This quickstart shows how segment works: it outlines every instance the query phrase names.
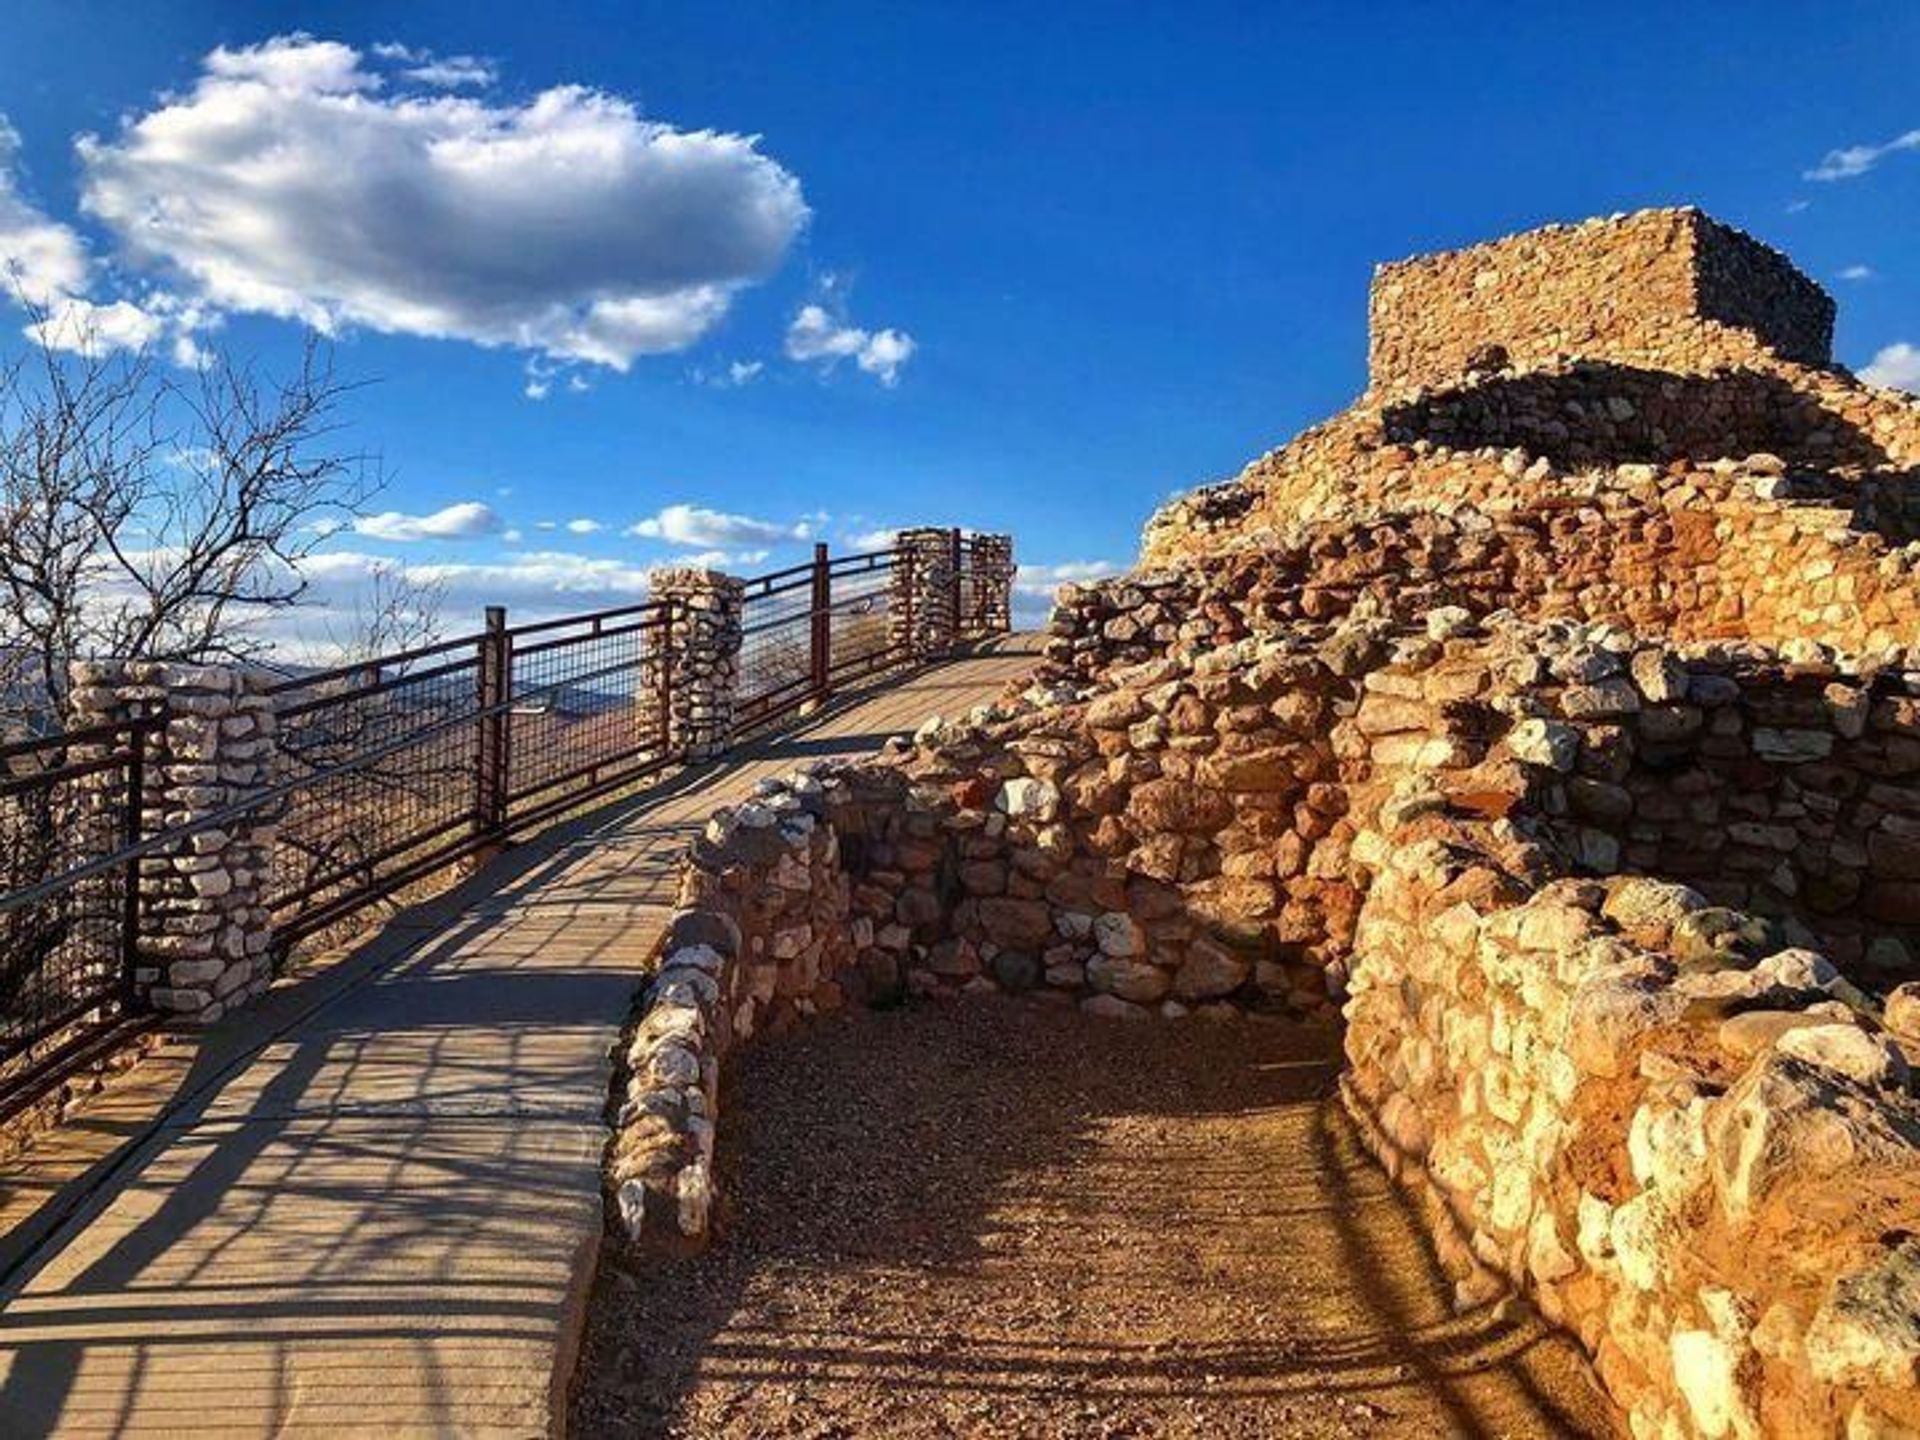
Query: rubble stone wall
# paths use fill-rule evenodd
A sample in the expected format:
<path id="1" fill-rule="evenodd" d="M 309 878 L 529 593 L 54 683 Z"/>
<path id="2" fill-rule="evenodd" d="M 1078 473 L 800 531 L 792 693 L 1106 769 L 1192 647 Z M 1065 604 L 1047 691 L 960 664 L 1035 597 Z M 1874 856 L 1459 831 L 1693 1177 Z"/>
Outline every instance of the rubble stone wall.
<path id="1" fill-rule="evenodd" d="M 1419 1198 L 1465 1303 L 1516 1287 L 1582 1341 L 1635 1434 L 1720 1437 L 1900 1435 L 1920 1425 L 1919 1332 L 1920 1115 L 1903 1051 L 1920 1036 L 1893 1034 L 1816 952 L 1768 947 L 1736 913 L 1709 907 L 1694 891 L 1646 879 L 1530 884 L 1457 837 L 1395 844 L 1361 914 L 1347 1010 L 1345 1097 L 1374 1153 Z M 1884 1018 L 1915 1021 L 1915 1006 Z"/>
<path id="2" fill-rule="evenodd" d="M 1796 496 L 1797 478 L 1730 468 L 1667 471 L 1630 465 L 1611 472 L 1600 486 L 1539 485 L 1506 508 L 1451 507 L 1375 513 L 1363 524 L 1323 521 L 1261 536 L 1263 543 L 1104 581 L 1062 587 L 1048 626 L 1047 674 L 1085 679 L 1186 646 L 1225 644 L 1304 620 L 1325 622 L 1348 614 L 1412 620 L 1433 607 L 1460 606 L 1479 616 L 1508 608 L 1529 618 L 1600 620 L 1684 642 L 1736 638 L 1780 646 L 1815 644 L 1858 655 L 1920 646 L 1920 544 L 1895 545 L 1874 530 L 1859 528 L 1862 506 L 1904 506 L 1874 492 Z"/>
<path id="3" fill-rule="evenodd" d="M 1664 880 L 1576 873 L 1624 864 L 1641 837 L 1600 786 L 1617 785 L 1637 802 L 1634 769 L 1613 781 L 1626 732 L 1638 743 L 1668 734 L 1651 717 L 1678 718 L 1689 735 L 1736 739 L 1719 715 L 1738 716 L 1748 762 L 1777 767 L 1766 787 L 1700 739 L 1691 764 L 1728 799 L 1766 789 L 1772 824 L 1851 738 L 1884 755 L 1903 722 L 1888 705 L 1895 682 L 1741 670 L 1735 658 L 1685 664 L 1669 651 L 1597 627 L 1498 625 L 1477 631 L 1463 612 L 1389 634 L 1382 626 L 1318 627 L 1109 675 L 1100 686 L 1043 688 L 951 722 L 934 722 L 888 755 L 767 783 L 751 804 L 717 815 L 690 857 L 648 1008 L 634 1033 L 611 1178 L 630 1235 L 683 1240 L 705 1234 L 722 1061 L 735 1044 L 819 1010 L 906 995 L 1018 992 L 1078 1005 L 1092 1017 L 1229 1017 L 1237 1008 L 1328 1014 L 1338 1005 L 1347 1021 L 1346 1098 L 1369 1144 L 1425 1207 L 1466 1303 L 1527 1294 L 1583 1341 L 1640 1434 L 1721 1435 L 1894 1433 L 1919 1419 L 1920 1119 L 1905 1053 L 1920 1043 L 1920 988 L 1897 990 L 1883 1008 L 1794 928 Z"/>
<path id="4" fill-rule="evenodd" d="M 1467 372 L 1476 353 L 1496 344 L 1521 365 L 1577 354 L 1692 373 L 1748 359 L 1759 349 L 1810 365 L 1829 364 L 1835 308 L 1830 298 L 1777 252 L 1689 207 L 1550 226 L 1466 249 L 1430 254 L 1377 268 L 1370 293 L 1370 386 L 1379 391 L 1449 380 Z"/>

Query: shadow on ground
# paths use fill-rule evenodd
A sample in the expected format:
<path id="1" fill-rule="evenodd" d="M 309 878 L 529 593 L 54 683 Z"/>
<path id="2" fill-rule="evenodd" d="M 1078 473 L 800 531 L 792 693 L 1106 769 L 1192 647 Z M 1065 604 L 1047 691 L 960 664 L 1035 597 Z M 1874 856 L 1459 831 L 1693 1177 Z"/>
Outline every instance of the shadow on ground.
<path id="1" fill-rule="evenodd" d="M 575 1434 L 990 1436 L 1588 1435 L 1613 1433 L 1613 1421 L 1573 1346 L 1532 1322 L 1450 1312 L 1449 1289 L 1407 1203 L 1363 1154 L 1330 1095 L 1339 1060 L 1334 1033 L 1296 1025 L 1100 1024 L 1049 1006 L 988 1002 L 837 1015 L 744 1052 L 730 1082 L 720 1139 L 728 1209 L 713 1247 L 703 1256 L 604 1263 L 572 1406 Z"/>

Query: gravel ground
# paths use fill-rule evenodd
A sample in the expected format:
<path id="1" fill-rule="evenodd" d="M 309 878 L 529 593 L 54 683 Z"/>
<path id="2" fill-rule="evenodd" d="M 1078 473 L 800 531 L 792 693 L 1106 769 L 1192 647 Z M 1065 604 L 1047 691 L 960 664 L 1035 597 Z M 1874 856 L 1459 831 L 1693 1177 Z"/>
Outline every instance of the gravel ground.
<path id="1" fill-rule="evenodd" d="M 1532 1322 L 1502 1323 L 1486 1310 L 1453 1316 L 1447 1287 L 1404 1202 L 1360 1150 L 1331 1098 L 1338 1046 L 1333 1032 L 1294 1025 L 1096 1022 L 1047 1005 L 988 1000 L 832 1016 L 748 1049 L 734 1069 L 719 1142 L 728 1207 L 713 1246 L 701 1256 L 603 1265 L 575 1389 L 574 1434 L 723 1437 L 1187 1437 L 1615 1434 L 1614 1421 L 1573 1346 Z"/>

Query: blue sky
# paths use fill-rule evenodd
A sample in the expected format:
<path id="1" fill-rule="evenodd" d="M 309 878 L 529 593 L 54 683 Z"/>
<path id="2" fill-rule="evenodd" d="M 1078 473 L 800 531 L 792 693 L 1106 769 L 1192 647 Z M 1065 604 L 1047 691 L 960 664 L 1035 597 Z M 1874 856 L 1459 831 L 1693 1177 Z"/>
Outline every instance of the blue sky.
<path id="1" fill-rule="evenodd" d="M 1130 559 L 1143 517 L 1170 492 L 1223 477 L 1363 388 L 1366 284 L 1374 262 L 1591 214 L 1691 201 L 1783 248 L 1840 298 L 1839 358 L 1920 387 L 1920 309 L 1920 6 L 1452 6 L 652 4 L 118 4 L 15 0 L 0 51 L 0 109 L 10 128 L 0 247 L 30 253 L 45 301 L 87 319 L 96 344 L 139 339 L 189 362 L 202 345 L 284 362 L 307 321 L 330 327 L 344 372 L 373 381 L 349 402 L 352 442 L 382 452 L 392 476 L 375 518 L 328 541 L 322 591 L 343 592 L 376 563 L 424 568 L 447 579 L 451 619 L 493 597 L 530 616 L 630 594 L 647 564 L 716 551 L 747 572 L 899 522 L 938 521 L 1014 531 L 1030 586 Z"/>

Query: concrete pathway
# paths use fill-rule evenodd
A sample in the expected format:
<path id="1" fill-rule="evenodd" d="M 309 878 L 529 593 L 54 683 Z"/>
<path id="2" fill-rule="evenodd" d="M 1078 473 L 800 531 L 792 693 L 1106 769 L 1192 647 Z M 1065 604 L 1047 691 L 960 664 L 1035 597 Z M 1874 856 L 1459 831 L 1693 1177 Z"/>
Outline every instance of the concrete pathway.
<path id="1" fill-rule="evenodd" d="M 992 696 L 1033 662 L 1018 636 L 997 648 L 848 700 L 812 723 L 523 845 L 451 894 L 398 917 L 350 956 L 274 993 L 264 1005 L 143 1063 L 0 1174 L 0 1435 L 546 1434 L 564 1412 L 564 1391 L 601 1227 L 600 1172 L 610 1053 L 672 892 L 675 856 L 712 807 L 803 757 L 863 753 L 935 712 L 953 714 Z"/>

